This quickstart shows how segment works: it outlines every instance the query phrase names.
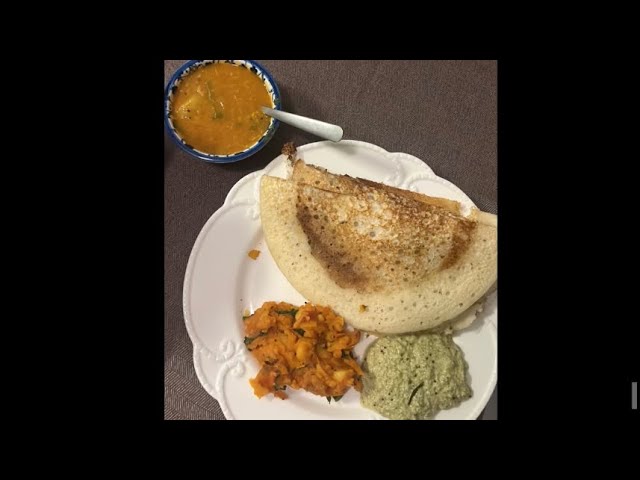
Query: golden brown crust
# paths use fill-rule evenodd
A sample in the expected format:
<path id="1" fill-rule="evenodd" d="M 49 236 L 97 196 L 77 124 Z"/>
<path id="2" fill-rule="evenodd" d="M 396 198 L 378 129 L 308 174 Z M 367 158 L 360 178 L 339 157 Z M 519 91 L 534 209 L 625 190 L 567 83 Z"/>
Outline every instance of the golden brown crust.
<path id="1" fill-rule="evenodd" d="M 297 185 L 297 218 L 308 240 L 312 255 L 320 262 L 334 281 L 343 288 L 354 288 L 359 292 L 381 291 L 415 283 L 432 273 L 452 267 L 465 252 L 471 240 L 476 223 L 436 205 L 415 200 L 412 196 L 398 195 L 394 191 L 381 188 L 377 184 L 367 185 L 361 184 L 356 190 L 358 194 L 335 193 L 301 183 Z"/>
<path id="2" fill-rule="evenodd" d="M 428 246 L 421 250 L 415 246 L 412 224 L 424 225 L 419 211 L 432 206 L 422 204 L 414 209 L 394 206 L 395 202 L 410 201 L 400 195 L 392 195 L 384 190 L 372 189 L 370 196 L 338 194 L 279 178 L 265 176 L 261 179 L 260 198 L 260 215 L 266 242 L 275 262 L 292 286 L 311 302 L 331 306 L 355 328 L 386 334 L 396 334 L 427 330 L 462 314 L 482 297 L 497 279 L 497 228 L 476 222 L 464 254 L 450 267 L 441 269 L 452 247 L 452 240 L 465 227 L 459 228 L 457 216 L 442 209 L 428 216 L 435 228 L 424 228 L 417 243 Z M 310 237 L 305 230 L 316 234 L 333 256 L 322 261 L 312 251 Z M 346 288 L 338 284 L 325 265 L 330 260 L 345 268 L 339 273 L 343 285 L 357 284 L 357 288 Z M 400 274 L 416 271 L 415 281 Z M 376 242 L 367 239 L 365 234 L 373 230 Z M 306 216 L 303 229 L 299 216 Z M 370 265 L 380 265 L 380 270 L 372 270 Z M 305 207 L 319 209 L 305 213 Z M 358 261 L 346 266 L 351 257 Z M 356 280 L 349 277 L 349 266 Z M 340 241 L 331 246 L 332 238 Z M 366 305 L 366 311 L 361 310 L 360 305 Z M 369 250 L 362 245 L 374 246 Z M 326 223 L 332 228 L 328 233 Z M 422 271 L 422 280 L 417 278 Z"/>
<path id="3" fill-rule="evenodd" d="M 292 164 L 295 160 L 296 148 L 293 142 L 288 142 L 283 145 L 282 151 L 281 149 L 281 154 L 286 155 L 288 159 Z"/>
<path id="4" fill-rule="evenodd" d="M 357 178 L 356 180 L 366 185 L 369 185 L 377 188 L 381 188 L 386 191 L 407 197 L 420 202 L 440 207 L 454 214 L 459 215 L 461 214 L 461 207 L 460 203 L 449 199 L 434 197 L 419 193 L 401 189 L 364 179 Z"/>
<path id="5" fill-rule="evenodd" d="M 362 190 L 365 186 L 382 190 L 409 198 L 424 203 L 437 206 L 457 215 L 461 215 L 461 207 L 460 203 L 449 199 L 434 197 L 419 193 L 401 189 L 365 179 L 359 178 L 354 178 L 347 175 L 338 175 L 332 174 L 321 168 L 313 165 L 307 165 L 303 160 L 297 160 L 294 164 L 293 174 L 292 179 L 299 183 L 304 183 L 319 188 L 338 193 L 350 193 L 355 194 Z M 295 155 L 289 158 L 295 158 Z"/>

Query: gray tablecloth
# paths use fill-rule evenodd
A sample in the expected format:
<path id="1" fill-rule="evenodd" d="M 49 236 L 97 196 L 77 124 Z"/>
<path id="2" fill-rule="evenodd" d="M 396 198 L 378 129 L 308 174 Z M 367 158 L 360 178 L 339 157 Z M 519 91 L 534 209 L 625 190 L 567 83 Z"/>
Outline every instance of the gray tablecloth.
<path id="1" fill-rule="evenodd" d="M 389 151 L 406 152 L 426 161 L 436 174 L 451 181 L 459 187 L 484 211 L 497 212 L 497 61 L 282 61 L 259 60 L 272 74 L 281 91 L 284 110 L 342 125 L 345 139 L 356 139 L 376 144 Z M 297 146 L 320 140 L 283 124 L 267 146 L 251 158 L 234 164 L 224 165 L 209 164 L 189 156 L 177 148 L 165 133 L 164 171 L 165 235 L 165 419 L 225 419 L 218 403 L 206 393 L 197 380 L 192 361 L 192 346 L 185 328 L 182 307 L 182 288 L 187 261 L 196 237 L 207 220 L 222 204 L 230 188 L 244 175 L 262 168 L 279 154 L 282 144 L 292 140 Z M 186 60 L 166 60 L 165 65 L 165 86 L 176 69 Z M 495 418 L 496 404 L 494 398 L 484 413 L 484 418 Z"/>

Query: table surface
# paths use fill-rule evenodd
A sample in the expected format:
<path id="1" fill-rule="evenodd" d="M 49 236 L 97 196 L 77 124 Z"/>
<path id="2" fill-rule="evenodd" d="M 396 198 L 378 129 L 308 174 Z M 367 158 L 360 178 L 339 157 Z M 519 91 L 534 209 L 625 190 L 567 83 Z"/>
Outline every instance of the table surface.
<path id="1" fill-rule="evenodd" d="M 482 210 L 497 214 L 497 61 L 327 61 L 257 60 L 270 71 L 281 91 L 283 110 L 319 119 L 342 126 L 345 138 L 371 142 L 389 151 L 409 153 L 425 161 L 436 174 L 449 180 L 462 189 Z M 182 290 L 187 261 L 196 238 L 208 218 L 222 205 L 229 190 L 240 178 L 265 166 L 278 155 L 283 144 L 292 140 L 297 146 L 321 140 L 282 123 L 270 143 L 249 159 L 229 165 L 208 164 L 179 150 L 165 132 L 164 163 L 165 287 L 165 419 L 225 419 L 219 405 L 201 386 L 196 376 L 192 359 L 192 346 L 185 327 L 182 306 Z M 185 60 L 165 60 L 165 86 L 172 75 Z M 484 419 L 496 418 L 496 392 L 483 415 Z"/>

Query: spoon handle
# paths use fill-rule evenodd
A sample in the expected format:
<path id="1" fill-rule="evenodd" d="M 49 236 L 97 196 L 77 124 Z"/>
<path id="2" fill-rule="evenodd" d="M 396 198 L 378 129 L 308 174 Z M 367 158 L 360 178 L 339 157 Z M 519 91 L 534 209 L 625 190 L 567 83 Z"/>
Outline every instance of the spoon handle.
<path id="1" fill-rule="evenodd" d="M 320 137 L 336 142 L 340 141 L 343 135 L 343 129 L 339 126 L 302 116 L 286 112 L 265 107 L 261 107 L 263 112 L 272 117 L 285 123 Z"/>

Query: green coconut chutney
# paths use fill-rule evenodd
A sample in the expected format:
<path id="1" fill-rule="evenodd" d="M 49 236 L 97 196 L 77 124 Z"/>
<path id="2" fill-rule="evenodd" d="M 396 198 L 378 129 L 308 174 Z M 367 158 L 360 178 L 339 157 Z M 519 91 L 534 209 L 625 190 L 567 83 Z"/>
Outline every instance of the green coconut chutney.
<path id="1" fill-rule="evenodd" d="M 467 365 L 460 349 L 453 341 L 450 335 L 434 334 L 421 334 L 383 337 L 374 342 L 367 351 L 363 365 L 364 375 L 361 402 L 364 407 L 371 409 L 390 419 L 430 419 L 440 410 L 453 408 L 472 396 L 472 391 L 466 380 Z"/>

